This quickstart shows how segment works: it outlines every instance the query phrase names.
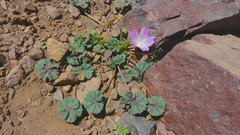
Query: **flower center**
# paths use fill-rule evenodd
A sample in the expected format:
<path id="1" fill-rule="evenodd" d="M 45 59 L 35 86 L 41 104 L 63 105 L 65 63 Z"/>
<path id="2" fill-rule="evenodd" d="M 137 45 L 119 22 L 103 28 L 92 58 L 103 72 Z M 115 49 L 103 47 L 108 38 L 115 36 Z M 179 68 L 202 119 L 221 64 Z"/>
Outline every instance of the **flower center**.
<path id="1" fill-rule="evenodd" d="M 138 47 L 142 47 L 143 45 L 141 41 L 138 41 L 137 44 Z"/>

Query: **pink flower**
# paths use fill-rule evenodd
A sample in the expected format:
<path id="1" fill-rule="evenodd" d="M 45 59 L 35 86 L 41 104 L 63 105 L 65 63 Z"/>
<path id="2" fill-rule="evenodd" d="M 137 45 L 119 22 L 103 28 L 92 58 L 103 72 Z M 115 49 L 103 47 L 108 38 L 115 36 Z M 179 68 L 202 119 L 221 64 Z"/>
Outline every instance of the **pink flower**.
<path id="1" fill-rule="evenodd" d="M 150 46 L 151 46 L 155 43 L 154 39 L 155 41 L 155 37 L 151 36 L 152 37 L 148 37 L 149 35 L 149 34 L 148 30 L 144 27 L 143 27 L 139 35 L 138 33 L 134 28 L 130 33 L 130 34 L 132 38 L 130 41 L 131 42 L 133 46 L 138 47 L 143 51 L 148 51 Z"/>

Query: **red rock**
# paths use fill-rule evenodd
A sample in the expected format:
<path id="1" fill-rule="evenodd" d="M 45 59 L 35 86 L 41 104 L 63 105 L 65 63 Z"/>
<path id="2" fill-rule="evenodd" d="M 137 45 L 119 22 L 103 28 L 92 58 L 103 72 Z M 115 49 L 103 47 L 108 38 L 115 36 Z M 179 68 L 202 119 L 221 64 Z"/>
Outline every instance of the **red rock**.
<path id="1" fill-rule="evenodd" d="M 166 102 L 166 108 L 164 116 L 166 128 L 167 130 L 171 130 L 175 133 L 180 135 L 185 134 L 207 134 L 211 135 L 216 134 L 240 134 L 240 108 L 239 110 L 240 102 L 239 98 L 240 96 L 240 59 L 240 39 L 231 35 L 221 36 L 217 36 L 210 34 L 202 34 L 193 37 L 192 40 L 188 40 L 178 44 L 159 62 L 147 70 L 144 77 L 144 84 L 149 88 L 153 95 L 162 96 Z"/>
<path id="2" fill-rule="evenodd" d="M 168 41 L 176 40 L 177 38 L 182 37 L 194 33 L 205 32 L 210 30 L 213 31 L 224 31 L 224 32 L 236 29 L 239 23 L 239 18 L 240 18 L 237 14 L 239 13 L 239 2 L 229 1 L 228 2 L 208 0 L 201 0 L 201 2 L 197 1 L 183 0 L 147 0 L 142 6 L 136 7 L 132 10 L 127 13 L 119 23 L 122 25 L 122 28 L 127 28 L 130 32 L 133 28 L 139 31 L 145 26 L 149 31 L 149 36 L 156 36 L 156 46 L 159 46 Z M 167 44 L 168 46 L 171 44 Z"/>

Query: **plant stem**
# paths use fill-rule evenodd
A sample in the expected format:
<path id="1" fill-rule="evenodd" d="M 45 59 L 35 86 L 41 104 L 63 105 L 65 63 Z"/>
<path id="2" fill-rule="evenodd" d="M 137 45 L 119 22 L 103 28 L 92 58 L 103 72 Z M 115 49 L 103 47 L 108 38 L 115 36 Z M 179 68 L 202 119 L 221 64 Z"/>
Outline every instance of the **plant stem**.
<path id="1" fill-rule="evenodd" d="M 103 25 L 103 28 L 111 22 L 116 19 L 119 14 L 121 14 L 124 9 L 124 6 L 121 11 L 113 18 L 109 21 Z"/>
<path id="2" fill-rule="evenodd" d="M 84 14 L 93 20 L 101 25 L 102 25 L 102 23 L 90 15 L 85 12 L 84 13 Z"/>
<path id="3" fill-rule="evenodd" d="M 128 91 L 131 92 L 127 84 L 123 75 L 119 66 L 117 66 L 118 69 L 123 79 L 125 85 Z"/>
<path id="4" fill-rule="evenodd" d="M 147 89 L 148 92 L 150 96 L 151 99 L 152 95 L 149 89 L 141 82 L 142 86 L 146 87 L 144 88 Z"/>
<path id="5" fill-rule="evenodd" d="M 145 55 L 147 53 L 141 53 L 133 52 L 129 52 L 129 53 L 137 55 Z"/>

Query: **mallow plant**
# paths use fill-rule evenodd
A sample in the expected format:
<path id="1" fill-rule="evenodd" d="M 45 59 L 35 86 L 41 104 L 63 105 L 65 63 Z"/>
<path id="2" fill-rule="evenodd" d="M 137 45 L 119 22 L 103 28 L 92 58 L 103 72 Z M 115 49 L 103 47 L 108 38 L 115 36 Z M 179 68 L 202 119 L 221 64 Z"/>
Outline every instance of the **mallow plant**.
<path id="1" fill-rule="evenodd" d="M 83 108 L 78 99 L 76 98 L 71 97 L 69 98 L 63 99 L 59 101 L 58 105 L 58 109 L 57 112 L 60 117 L 61 120 L 66 120 L 70 123 L 74 123 L 78 117 L 81 117 L 83 109 Z M 84 107 L 89 113 L 98 114 L 102 111 L 103 107 L 102 94 L 97 90 L 93 90 L 88 93 L 84 99 L 84 104 L 83 102 Z"/>

